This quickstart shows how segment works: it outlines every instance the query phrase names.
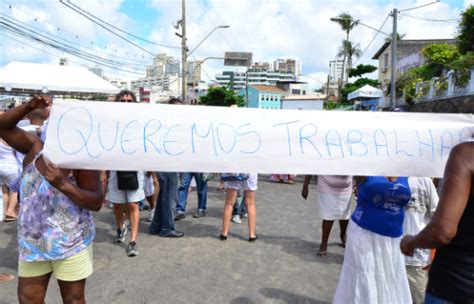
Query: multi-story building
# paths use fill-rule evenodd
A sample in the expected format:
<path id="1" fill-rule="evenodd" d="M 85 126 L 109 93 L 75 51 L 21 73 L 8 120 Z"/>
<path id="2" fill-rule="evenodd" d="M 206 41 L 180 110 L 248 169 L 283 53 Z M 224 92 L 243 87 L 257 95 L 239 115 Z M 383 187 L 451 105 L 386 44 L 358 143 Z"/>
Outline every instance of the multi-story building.
<path id="1" fill-rule="evenodd" d="M 273 66 L 273 70 L 286 73 L 290 73 L 298 76 L 302 74 L 302 68 L 301 61 L 297 59 L 278 59 L 274 61 Z"/>
<path id="2" fill-rule="evenodd" d="M 343 77 L 343 60 L 331 60 L 329 63 L 329 82 L 332 83 L 338 83 Z"/>
<path id="3" fill-rule="evenodd" d="M 146 77 L 149 78 L 166 75 L 174 75 L 180 73 L 180 61 L 169 55 L 163 53 L 157 55 L 153 60 L 153 64 L 147 66 L 146 73 Z"/>
<path id="4" fill-rule="evenodd" d="M 248 72 L 243 72 L 225 71 L 221 74 L 216 75 L 216 80 L 220 86 L 228 87 L 235 90 L 241 89 L 245 88 L 247 74 L 248 74 L 248 85 L 271 85 L 275 86 L 277 82 L 284 81 L 290 81 L 295 80 L 295 75 L 290 73 L 279 72 L 273 71 L 256 71 L 249 69 Z"/>
<path id="5" fill-rule="evenodd" d="M 196 61 L 192 61 L 188 62 L 188 74 L 187 81 L 188 85 L 195 86 L 196 86 L 200 83 L 201 79 L 201 72 L 202 62 L 198 60 Z"/>
<path id="6" fill-rule="evenodd" d="M 251 64 L 250 70 L 257 71 L 268 71 L 273 70 L 272 67 L 271 63 L 267 62 L 255 62 Z"/>
<path id="7" fill-rule="evenodd" d="M 451 39 L 432 39 L 430 40 L 401 40 L 397 42 L 397 75 L 410 67 L 414 67 L 422 65 L 425 62 L 421 52 L 423 48 L 431 44 L 455 44 L 457 40 Z M 378 70 L 378 79 L 382 86 L 382 90 L 386 92 L 391 79 L 391 43 L 386 41 L 371 59 L 378 60 L 379 65 Z"/>
<path id="8" fill-rule="evenodd" d="M 103 78 L 112 84 L 119 88 L 123 90 L 125 90 L 129 89 L 129 83 L 126 81 L 121 79 L 115 78 L 110 78 L 106 76 L 103 77 Z"/>
<path id="9" fill-rule="evenodd" d="M 131 81 L 131 91 L 138 91 L 140 87 L 152 89 L 150 88 L 154 87 L 160 87 L 162 91 L 173 90 L 179 91 L 180 85 L 180 77 L 177 75 L 162 75 L 164 76 L 159 76 L 148 78 L 139 78 L 141 79 Z"/>

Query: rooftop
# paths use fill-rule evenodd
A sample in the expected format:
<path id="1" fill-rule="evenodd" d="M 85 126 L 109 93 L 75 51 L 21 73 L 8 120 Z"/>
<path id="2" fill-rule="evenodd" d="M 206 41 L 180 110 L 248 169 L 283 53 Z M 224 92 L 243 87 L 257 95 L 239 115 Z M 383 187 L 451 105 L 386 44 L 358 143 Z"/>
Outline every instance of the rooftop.
<path id="1" fill-rule="evenodd" d="M 325 94 L 317 93 L 319 94 L 305 95 L 292 95 L 284 97 L 283 100 L 289 101 L 296 100 L 323 100 L 327 97 L 326 96 Z"/>
<path id="2" fill-rule="evenodd" d="M 423 45 L 430 44 L 454 44 L 456 41 L 456 39 L 425 39 L 423 40 L 399 40 L 397 44 L 397 46 L 413 45 L 419 44 Z M 379 57 L 391 43 L 392 42 L 385 42 L 372 58 L 373 59 L 377 61 Z"/>
<path id="3" fill-rule="evenodd" d="M 282 93 L 286 93 L 286 91 L 282 89 L 275 86 L 267 85 L 251 85 L 249 86 L 259 91 L 265 92 Z"/>

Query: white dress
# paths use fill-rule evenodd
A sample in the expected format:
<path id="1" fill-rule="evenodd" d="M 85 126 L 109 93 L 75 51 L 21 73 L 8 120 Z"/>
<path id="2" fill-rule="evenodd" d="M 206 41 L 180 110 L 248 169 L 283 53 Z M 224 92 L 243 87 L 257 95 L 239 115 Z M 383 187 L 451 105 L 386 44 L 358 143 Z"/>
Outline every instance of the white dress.
<path id="1" fill-rule="evenodd" d="M 405 259 L 400 250 L 400 245 L 401 237 L 394 238 L 381 235 L 362 228 L 351 220 L 348 227 L 348 234 L 343 265 L 340 276 L 333 303 L 340 304 L 354 303 L 367 304 L 411 304 L 412 302 L 405 266 Z"/>
<path id="2" fill-rule="evenodd" d="M 316 196 L 319 207 L 319 214 L 321 219 L 329 221 L 340 220 L 348 220 L 351 214 L 352 200 L 352 176 L 337 176 L 319 175 L 317 184 L 316 185 Z"/>

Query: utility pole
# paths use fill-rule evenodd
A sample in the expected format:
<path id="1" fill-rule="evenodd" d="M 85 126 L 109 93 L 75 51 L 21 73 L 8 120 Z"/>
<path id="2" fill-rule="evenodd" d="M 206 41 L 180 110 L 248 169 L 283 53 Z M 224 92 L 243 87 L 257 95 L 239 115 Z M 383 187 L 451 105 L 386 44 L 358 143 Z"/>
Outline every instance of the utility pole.
<path id="1" fill-rule="evenodd" d="M 393 22 L 393 26 L 391 46 L 391 70 L 390 105 L 390 110 L 394 110 L 396 103 L 396 88 L 397 66 L 397 44 L 398 40 L 397 29 L 397 18 L 398 12 L 396 8 L 392 11 Z"/>
<path id="2" fill-rule="evenodd" d="M 186 13 L 185 0 L 181 0 L 182 2 L 182 17 L 181 19 L 182 35 L 182 85 L 181 98 L 184 103 L 186 103 L 187 91 L 187 60 L 186 29 Z"/>

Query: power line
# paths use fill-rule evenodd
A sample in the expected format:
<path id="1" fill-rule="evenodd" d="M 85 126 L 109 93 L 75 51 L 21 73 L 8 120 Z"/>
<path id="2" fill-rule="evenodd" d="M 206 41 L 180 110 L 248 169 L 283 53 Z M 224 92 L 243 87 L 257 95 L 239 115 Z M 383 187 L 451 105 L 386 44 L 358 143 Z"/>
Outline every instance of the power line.
<path id="1" fill-rule="evenodd" d="M 118 31 L 135 38 L 148 43 L 151 44 L 167 48 L 179 49 L 182 47 L 172 46 L 171 46 L 150 41 L 128 32 L 121 29 L 98 17 L 87 11 L 76 5 L 69 0 L 67 0 L 68 3 L 73 6 L 78 10 L 100 22 L 101 22 L 113 28 Z M 59 1 L 63 3 L 62 0 Z"/>
<path id="2" fill-rule="evenodd" d="M 235 49 L 227 39 L 223 33 L 221 32 L 219 32 L 219 34 L 224 40 L 230 48 L 231 50 L 235 50 Z M 212 19 L 211 21 L 211 17 L 210 15 L 206 9 L 203 9 L 204 15 L 210 22 L 216 24 L 215 19 Z M 216 12 L 217 14 L 217 10 L 209 1 L 209 6 L 211 9 L 213 8 Z M 198 1 L 201 3 L 202 3 L 207 7 L 208 5 L 201 0 Z M 229 30 L 232 34 L 232 31 L 230 27 Z"/>
<path id="3" fill-rule="evenodd" d="M 46 36 L 42 34 L 35 31 L 14 23 L 10 22 L 4 18 L 0 16 L 0 27 L 12 33 L 23 37 L 27 39 L 59 50 L 76 56 L 77 57 L 108 67 L 130 73 L 133 73 L 142 75 L 144 73 L 139 73 L 135 71 L 126 70 L 121 68 L 117 67 L 117 65 L 121 65 L 128 66 L 124 64 L 113 60 L 106 59 L 92 54 L 90 54 L 82 51 L 78 49 Z"/>
<path id="4" fill-rule="evenodd" d="M 60 31 L 60 27 L 56 25 L 47 22 L 29 12 L 13 6 L 9 3 L 3 2 L 10 10 L 15 10 L 31 17 L 35 20 L 33 21 L 42 23 L 46 26 L 50 26 Z M 115 57 L 120 58 L 124 60 L 135 62 L 141 64 L 146 64 L 146 62 L 118 56 L 117 54 L 112 54 L 104 52 L 97 50 L 93 50 L 91 51 L 102 53 L 108 55 L 112 55 Z M 26 23 L 5 14 L 1 14 L 23 24 L 27 25 Z M 62 30 L 62 32 L 69 34 L 73 36 L 77 39 L 79 38 L 79 35 L 66 31 Z M 72 42 L 58 36 L 58 38 L 71 43 L 76 44 L 78 42 Z M 44 31 L 36 28 L 36 29 L 48 34 L 53 35 L 49 32 Z M 85 49 L 92 50 L 83 46 L 77 45 Z M 94 41 L 90 41 L 90 44 L 94 44 Z M 145 58 L 142 54 L 140 58 Z M 136 53 L 133 57 L 137 57 Z M 118 51 L 115 49 L 115 53 Z M 126 51 L 126 56 L 128 53 Z M 104 47 L 107 49 L 107 46 Z"/>
<path id="5" fill-rule="evenodd" d="M 83 57 L 93 59 L 96 61 L 101 61 L 110 64 L 122 65 L 127 66 L 133 68 L 134 66 L 129 64 L 106 58 L 100 57 L 94 54 L 88 53 L 57 40 L 61 38 L 53 36 L 57 39 L 55 39 L 41 33 L 35 28 L 32 29 L 22 25 L 13 21 L 8 20 L 3 17 L 0 17 L 0 25 L 7 30 L 15 34 L 26 37 L 30 38 L 32 40 L 38 41 L 44 44 L 54 47 L 58 49 L 66 49 L 70 53 L 80 54 Z"/>
<path id="6" fill-rule="evenodd" d="M 76 45 L 81 48 L 89 52 L 93 52 L 102 53 L 106 55 L 111 55 L 107 53 L 89 49 L 77 44 L 77 43 L 68 40 L 45 31 L 29 25 L 21 21 L 7 15 L 0 13 L 3 17 L 0 16 L 0 20 L 4 20 L 9 23 L 14 25 L 19 28 L 32 32 L 45 38 L 53 40 L 51 37 L 53 37 L 56 39 L 64 41 L 69 44 Z M 121 57 L 116 55 L 112 56 L 134 62 L 136 63 L 128 63 L 116 61 L 114 59 L 114 62 L 119 64 L 126 65 L 131 67 L 136 66 L 142 66 L 144 62 Z M 38 33 L 38 31 L 44 33 L 42 34 Z M 99 57 L 105 59 L 107 58 Z M 64 43 L 61 44 L 65 45 Z"/>
<path id="7" fill-rule="evenodd" d="M 94 23 L 98 25 L 107 31 L 117 36 L 131 44 L 137 48 L 153 56 L 155 56 L 155 54 L 149 51 L 130 40 L 123 36 L 111 30 L 107 27 L 88 16 L 77 9 L 66 3 L 62 0 L 59 0 L 62 4 L 74 11 L 83 16 Z"/>
<path id="8" fill-rule="evenodd" d="M 44 53 L 58 58 L 62 58 L 63 57 L 56 54 L 51 53 L 43 49 L 37 48 L 28 43 L 21 41 L 10 36 L 3 32 L 0 32 L 0 35 L 17 42 L 23 46 L 24 47 L 28 47 Z M 83 65 L 79 62 L 77 62 L 73 60 L 69 60 L 73 63 L 80 65 Z M 120 74 L 119 72 L 118 74 Z M 123 73 L 122 75 L 124 75 Z"/>
<path id="9" fill-rule="evenodd" d="M 436 1 L 422 5 L 410 8 L 404 9 L 398 11 L 399 13 L 409 11 L 418 9 L 428 6 L 439 3 L 439 0 Z"/>
<path id="10" fill-rule="evenodd" d="M 390 16 L 390 14 L 387 15 L 387 16 L 380 27 L 376 32 L 369 43 L 358 58 L 356 60 L 354 63 L 355 64 L 359 61 L 374 41 L 375 39 L 381 31 L 381 30 L 384 26 Z"/>
<path id="11" fill-rule="evenodd" d="M 403 16 L 418 20 L 432 22 L 443 22 L 454 23 L 458 23 L 459 21 L 459 19 L 438 19 L 424 18 L 411 15 L 407 14 L 401 14 L 401 16 Z"/>

